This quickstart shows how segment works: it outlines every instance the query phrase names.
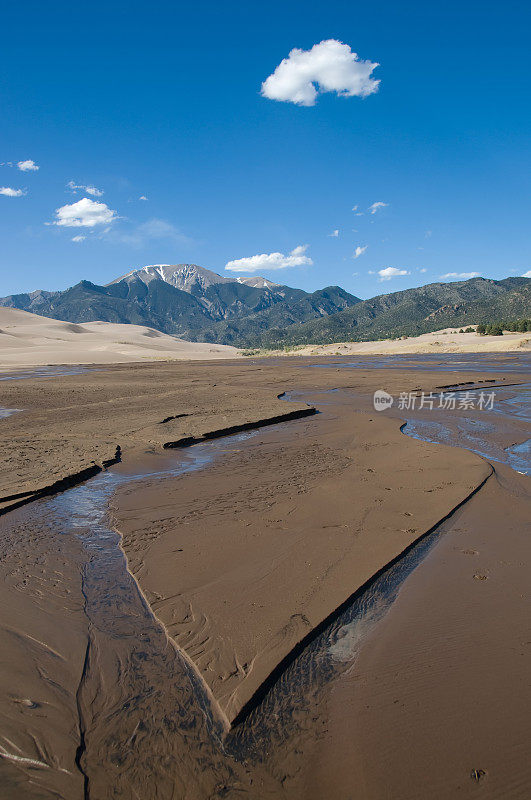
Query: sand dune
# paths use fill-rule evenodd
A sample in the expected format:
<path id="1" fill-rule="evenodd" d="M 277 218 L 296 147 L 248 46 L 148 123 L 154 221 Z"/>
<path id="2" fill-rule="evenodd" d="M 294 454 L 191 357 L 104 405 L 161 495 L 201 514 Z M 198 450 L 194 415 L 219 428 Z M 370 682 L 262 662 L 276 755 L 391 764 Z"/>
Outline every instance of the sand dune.
<path id="1" fill-rule="evenodd" d="M 457 328 L 447 328 L 414 337 L 392 340 L 378 340 L 362 342 L 340 342 L 327 345 L 309 345 L 295 349 L 289 353 L 297 356 L 312 355 L 358 355 L 444 353 L 491 352 L 498 353 L 527 350 L 531 349 L 531 333 L 506 333 L 502 336 L 480 336 L 475 333 L 459 333 Z"/>
<path id="2" fill-rule="evenodd" d="M 0 366 L 25 366 L 59 364 L 81 364 L 135 362 L 147 360 L 206 360 L 237 357 L 239 352 L 235 347 L 204 343 L 193 343 L 164 334 L 154 329 L 138 325 L 97 322 L 77 324 L 50 319 L 16 309 L 0 307 Z"/>

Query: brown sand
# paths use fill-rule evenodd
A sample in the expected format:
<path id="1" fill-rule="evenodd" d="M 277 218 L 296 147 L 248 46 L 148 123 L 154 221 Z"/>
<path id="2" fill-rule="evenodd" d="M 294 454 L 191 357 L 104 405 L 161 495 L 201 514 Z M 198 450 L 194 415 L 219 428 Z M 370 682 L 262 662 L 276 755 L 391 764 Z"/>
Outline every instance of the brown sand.
<path id="1" fill-rule="evenodd" d="M 531 774 L 528 752 L 530 732 L 528 696 L 531 665 L 529 571 L 529 480 L 497 464 L 496 474 L 445 528 L 440 542 L 410 577 L 384 619 L 370 631 L 352 668 L 334 685 L 321 713 L 326 719 L 326 735 L 305 754 L 312 768 L 291 788 L 292 796 L 316 800 L 325 796 L 332 782 L 337 798 L 412 800 L 460 798 L 529 798 Z"/>
<path id="2" fill-rule="evenodd" d="M 459 504 L 492 472 L 485 460 L 462 450 L 417 442 L 400 435 L 398 420 L 368 410 L 371 392 L 383 386 L 393 394 L 420 386 L 427 390 L 450 381 L 438 372 L 305 370 L 291 361 L 121 367 L 82 375 L 8 382 L 2 385 L 4 407 L 26 409 L 0 422 L 7 462 L 2 475 L 3 497 L 49 485 L 51 476 L 63 476 L 113 455 L 118 444 L 123 450 L 123 469 L 166 441 L 267 417 L 302 406 L 275 399 L 285 389 L 312 390 L 323 414 L 256 435 L 201 472 L 121 490 L 113 500 L 113 513 L 132 570 L 163 629 L 149 636 L 165 665 L 135 655 L 139 645 L 108 633 L 84 617 L 79 575 L 88 569 L 78 542 L 39 521 L 38 503 L 5 515 L 0 588 L 4 647 L 0 775 L 0 797 L 83 797 L 83 772 L 89 777 L 90 798 L 251 797 L 451 797 L 466 760 L 445 742 L 456 723 L 465 731 L 459 694 L 439 688 L 451 665 L 458 683 L 491 686 L 470 658 L 470 633 L 456 636 L 437 673 L 423 648 L 404 647 L 405 666 L 391 672 L 386 666 L 395 641 L 387 635 L 384 651 L 373 651 L 370 637 L 354 673 L 369 676 L 356 682 L 355 694 L 336 682 L 327 705 L 321 700 L 306 724 L 308 737 L 293 736 L 289 748 L 271 748 L 256 762 L 241 766 L 208 749 L 198 718 L 189 728 L 184 745 L 176 730 L 161 739 L 160 707 L 172 721 L 183 713 L 172 706 L 178 696 L 188 712 L 194 703 L 176 677 L 185 657 L 195 664 L 230 721 L 290 649 L 374 573 Z M 487 620 L 488 635 L 482 638 L 481 653 L 512 679 L 509 692 L 525 701 L 530 688 L 507 654 L 523 632 L 523 616 L 504 575 L 499 592 L 477 594 L 472 624 Z M 489 787 L 495 739 L 499 760 L 517 776 L 503 797 L 515 797 L 530 782 L 515 761 L 508 717 L 495 706 L 496 736 L 490 738 L 491 750 L 470 751 L 470 768 L 487 769 Z M 433 702 L 434 691 L 439 710 L 448 706 L 441 722 L 443 756 L 435 794 L 425 792 L 423 747 L 432 731 L 417 706 Z M 398 718 L 411 734 L 406 740 L 385 692 L 379 695 L 372 667 L 390 681 L 401 674 L 407 696 L 409 673 L 422 675 L 414 698 Z M 438 648 L 470 600 L 464 589 L 449 603 L 427 605 L 421 592 L 411 605 L 440 615 L 430 634 Z M 526 514 L 522 486 L 510 491 L 512 548 L 524 564 L 530 548 L 517 523 Z M 510 489 L 489 479 L 476 498 L 487 497 L 488 541 L 500 548 L 489 505 L 499 514 Z M 501 658 L 494 651 L 504 615 L 515 615 Z M 355 733 L 361 742 L 365 726 L 371 734 L 355 753 L 347 744 L 354 720 L 364 720 Z M 340 401 L 327 406 L 331 396 L 314 391 L 344 386 Z M 482 689 L 477 725 L 491 714 Z M 429 615 L 418 627 L 420 642 L 429 634 Z M 452 381 L 477 380 L 478 374 L 452 374 Z M 479 376 L 502 382 L 508 377 L 494 372 Z M 390 768 L 400 775 L 381 789 Z M 369 715 L 374 696 L 379 696 L 378 715 Z M 492 585 L 471 577 L 474 590 Z M 194 767 L 185 761 L 186 750 L 197 756 Z M 493 598 L 500 606 L 491 630 Z M 162 424 L 162 419 L 182 413 L 191 414 Z M 525 734 L 523 721 L 517 725 L 517 740 Z M 330 738 L 323 738 L 323 721 L 330 726 Z M 488 558 L 478 571 L 491 569 Z M 382 770 L 370 766 L 380 758 Z M 338 764 L 338 753 L 349 763 Z"/>
<path id="3" fill-rule="evenodd" d="M 421 444 L 400 435 L 398 421 L 385 419 L 370 422 L 376 414 L 362 413 L 347 406 L 299 423 L 294 437 L 267 436 L 267 444 L 250 444 L 197 475 L 156 482 L 151 489 L 121 491 L 114 500 L 115 518 L 131 568 L 155 612 L 176 642 L 189 652 L 231 722 L 275 666 L 311 628 L 315 627 L 375 572 L 466 497 L 490 473 L 486 463 L 464 451 L 443 456 L 437 446 Z"/>

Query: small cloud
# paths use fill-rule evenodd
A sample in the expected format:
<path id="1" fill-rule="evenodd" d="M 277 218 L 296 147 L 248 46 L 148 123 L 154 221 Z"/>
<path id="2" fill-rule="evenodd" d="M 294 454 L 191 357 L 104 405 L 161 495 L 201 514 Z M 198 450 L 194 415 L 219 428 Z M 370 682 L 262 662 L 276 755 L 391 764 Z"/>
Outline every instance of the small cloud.
<path id="1" fill-rule="evenodd" d="M 301 245 L 296 247 L 287 256 L 279 252 L 275 252 L 268 254 L 261 254 L 236 260 L 230 261 L 226 264 L 225 269 L 230 271 L 239 272 L 255 272 L 263 270 L 276 270 L 305 265 L 313 265 L 312 259 L 305 255 L 308 245 Z"/>
<path id="2" fill-rule="evenodd" d="M 262 96 L 274 100 L 292 103 L 303 106 L 314 106 L 319 93 L 334 92 L 341 97 L 365 97 L 377 91 L 380 81 L 370 77 L 378 63 L 360 60 L 357 54 L 351 51 L 350 46 L 332 38 L 314 45 L 311 49 L 306 51 L 296 48 L 290 51 L 288 58 L 282 60 L 273 73 L 262 83 L 261 92 Z"/>
<path id="3" fill-rule="evenodd" d="M 25 160 L 23 161 L 19 161 L 17 164 L 18 169 L 24 172 L 33 171 L 38 171 L 40 167 L 32 160 Z"/>
<path id="4" fill-rule="evenodd" d="M 0 195 L 11 197 L 19 197 L 25 195 L 26 193 L 23 189 L 14 189 L 10 187 L 0 187 Z"/>
<path id="5" fill-rule="evenodd" d="M 143 195 L 139 197 L 139 200 L 142 201 L 146 201 L 149 199 L 145 196 Z"/>
<path id="6" fill-rule="evenodd" d="M 357 203 L 356 205 L 352 207 L 352 211 L 355 212 L 358 210 L 359 206 Z"/>
<path id="7" fill-rule="evenodd" d="M 99 225 L 108 224 L 117 219 L 116 212 L 108 207 L 105 203 L 94 201 L 88 198 L 84 198 L 74 203 L 68 204 L 56 209 L 56 216 L 55 225 L 65 227 L 86 227 L 91 228 Z"/>
<path id="8" fill-rule="evenodd" d="M 432 232 L 431 230 L 427 230 L 425 233 L 425 238 L 427 239 L 431 238 L 432 234 Z"/>
<path id="9" fill-rule="evenodd" d="M 148 242 L 156 240 L 168 240 L 176 244 L 183 245 L 187 245 L 191 244 L 192 240 L 173 224 L 165 220 L 157 218 L 153 218 L 142 223 L 135 228 L 128 230 L 106 230 L 101 234 L 102 238 L 117 244 L 123 244 L 137 248 L 145 246 Z"/>
<path id="10" fill-rule="evenodd" d="M 368 209 L 371 215 L 375 214 L 381 209 L 388 206 L 389 204 L 381 201 L 377 201 L 372 204 Z"/>
<path id="11" fill-rule="evenodd" d="M 74 242 L 78 243 L 83 241 L 87 238 L 86 235 L 77 235 L 73 237 L 71 241 Z"/>
<path id="12" fill-rule="evenodd" d="M 354 277 L 356 277 L 360 274 L 357 272 L 356 272 L 352 273 L 353 278 Z"/>
<path id="13" fill-rule="evenodd" d="M 379 279 L 380 282 L 390 280 L 395 277 L 399 277 L 409 275 L 410 273 L 409 271 L 392 267 L 388 267 L 378 271 Z"/>
<path id="14" fill-rule="evenodd" d="M 328 234 L 328 236 L 334 238 L 338 238 L 339 236 L 339 229 L 336 229 L 331 232 L 333 233 Z"/>
<path id="15" fill-rule="evenodd" d="M 452 279 L 450 278 L 459 279 L 468 279 L 481 276 L 481 272 L 449 272 L 441 276 L 442 279 Z"/>
<path id="16" fill-rule="evenodd" d="M 377 273 L 374 272 L 376 271 L 370 270 L 368 272 L 369 275 L 373 275 Z"/>
<path id="17" fill-rule="evenodd" d="M 358 258 L 366 252 L 368 248 L 368 244 L 364 246 L 357 246 L 353 254 L 353 258 L 356 259 Z"/>
<path id="18" fill-rule="evenodd" d="M 72 180 L 67 183 L 67 188 L 71 191 L 75 193 L 79 190 L 83 191 L 91 195 L 97 197 L 103 196 L 104 191 L 98 189 L 92 185 L 85 185 L 77 184 Z"/>
<path id="19" fill-rule="evenodd" d="M 364 214 L 364 212 L 357 212 L 355 215 L 359 217 L 363 216 Z"/>
<path id="20" fill-rule="evenodd" d="M 427 269 L 425 268 L 421 268 L 420 271 L 422 273 L 426 273 L 427 271 Z"/>
<path id="21" fill-rule="evenodd" d="M 527 270 L 522 276 L 522 277 L 527 278 L 531 278 L 531 270 Z"/>

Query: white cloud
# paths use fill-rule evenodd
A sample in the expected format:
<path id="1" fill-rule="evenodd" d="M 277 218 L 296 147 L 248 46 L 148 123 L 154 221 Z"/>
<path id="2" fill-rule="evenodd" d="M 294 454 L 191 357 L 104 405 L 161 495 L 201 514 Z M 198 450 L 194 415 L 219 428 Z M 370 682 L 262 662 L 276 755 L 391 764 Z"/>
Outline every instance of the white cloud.
<path id="1" fill-rule="evenodd" d="M 364 246 L 357 246 L 353 254 L 353 258 L 356 259 L 358 258 L 366 252 L 368 248 L 368 244 Z"/>
<path id="2" fill-rule="evenodd" d="M 378 271 L 379 279 L 380 282 L 390 280 L 395 277 L 399 277 L 409 275 L 410 273 L 409 271 L 396 268 L 392 267 L 388 267 Z"/>
<path id="3" fill-rule="evenodd" d="M 461 279 L 468 279 L 481 276 L 481 272 L 449 272 L 441 276 L 442 279 L 448 279 L 452 278 Z"/>
<path id="4" fill-rule="evenodd" d="M 522 277 L 527 278 L 531 278 L 531 270 L 527 270 L 522 276 Z"/>
<path id="5" fill-rule="evenodd" d="M 108 224 L 114 221 L 117 217 L 116 212 L 108 207 L 105 203 L 94 201 L 88 198 L 84 198 L 74 203 L 65 205 L 55 210 L 56 216 L 55 225 L 66 227 L 86 227 L 91 228 L 99 225 Z"/>
<path id="6" fill-rule="evenodd" d="M 14 189 L 10 187 L 0 187 L 0 195 L 11 197 L 19 197 L 24 195 L 25 191 L 21 189 Z"/>
<path id="7" fill-rule="evenodd" d="M 93 196 L 98 197 L 103 196 L 104 191 L 98 189 L 92 185 L 80 185 L 76 184 L 72 180 L 67 183 L 67 188 L 74 192 L 81 190 Z"/>
<path id="8" fill-rule="evenodd" d="M 422 273 L 426 273 L 427 271 L 427 269 L 425 268 L 421 268 L 420 271 Z"/>
<path id="9" fill-rule="evenodd" d="M 313 265 L 312 259 L 305 255 L 308 245 L 301 245 L 296 247 L 287 256 L 279 252 L 275 252 L 268 254 L 261 254 L 228 262 L 225 267 L 226 270 L 237 272 L 255 272 L 263 270 L 276 270 L 305 265 Z"/>
<path id="10" fill-rule="evenodd" d="M 143 195 L 139 197 L 139 200 L 142 201 L 146 201 L 149 199 L 145 196 Z"/>
<path id="11" fill-rule="evenodd" d="M 339 236 L 339 229 L 336 229 L 331 232 L 333 233 L 328 234 L 328 236 L 334 238 L 338 238 Z"/>
<path id="12" fill-rule="evenodd" d="M 354 212 L 358 211 L 359 206 L 357 203 L 353 208 L 352 206 L 352 211 Z"/>
<path id="13" fill-rule="evenodd" d="M 78 243 L 84 241 L 87 237 L 84 235 L 77 235 L 73 237 L 71 241 L 74 242 Z"/>
<path id="14" fill-rule="evenodd" d="M 18 169 L 25 172 L 28 171 L 37 171 L 40 167 L 32 160 L 25 160 L 23 161 L 19 161 L 17 164 Z"/>
<path id="15" fill-rule="evenodd" d="M 373 215 L 382 208 L 386 207 L 390 204 L 384 202 L 378 201 L 379 202 L 374 202 L 368 209 L 368 210 L 372 216 Z"/>
<path id="16" fill-rule="evenodd" d="M 293 103 L 304 106 L 314 106 L 318 93 L 335 92 L 340 96 L 349 97 L 356 96 L 365 97 L 377 91 L 380 81 L 370 77 L 374 69 L 379 65 L 374 62 L 360 60 L 357 54 L 352 52 L 350 46 L 331 38 L 316 44 L 308 51 L 295 48 L 289 53 L 289 57 L 282 60 L 275 70 L 262 84 L 261 94 L 269 99 Z"/>

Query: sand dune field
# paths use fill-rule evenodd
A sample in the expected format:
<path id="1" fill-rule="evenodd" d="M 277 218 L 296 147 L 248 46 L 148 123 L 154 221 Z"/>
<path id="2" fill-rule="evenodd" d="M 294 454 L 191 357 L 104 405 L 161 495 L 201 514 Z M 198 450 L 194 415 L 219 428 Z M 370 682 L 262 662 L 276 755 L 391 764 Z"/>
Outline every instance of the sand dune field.
<path id="1" fill-rule="evenodd" d="M 16 309 L 1 307 L 0 312 L 0 365 L 9 367 L 60 364 L 118 363 L 161 360 L 197 360 L 236 357 L 239 350 L 229 346 L 189 342 L 140 325 L 94 322 L 77 324 L 50 319 Z"/>

